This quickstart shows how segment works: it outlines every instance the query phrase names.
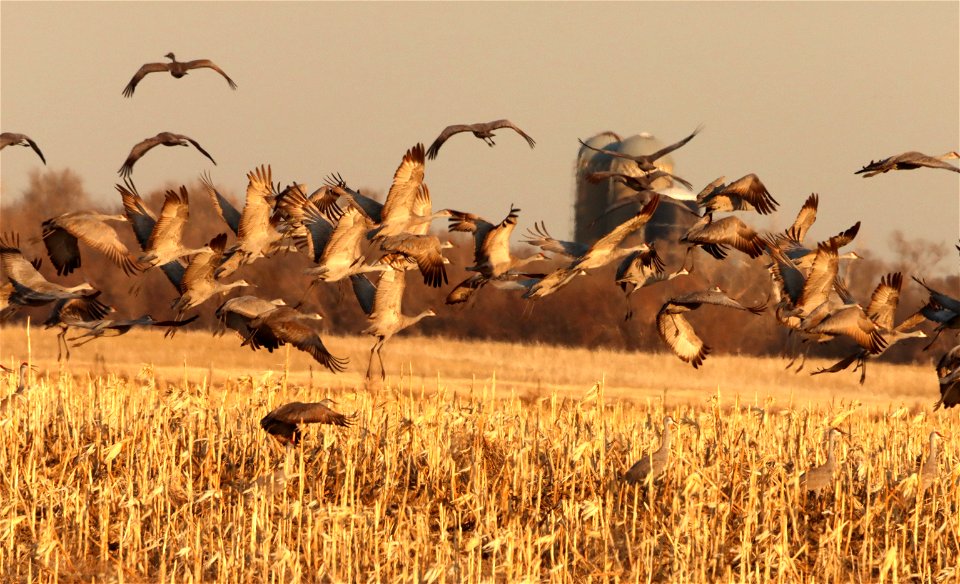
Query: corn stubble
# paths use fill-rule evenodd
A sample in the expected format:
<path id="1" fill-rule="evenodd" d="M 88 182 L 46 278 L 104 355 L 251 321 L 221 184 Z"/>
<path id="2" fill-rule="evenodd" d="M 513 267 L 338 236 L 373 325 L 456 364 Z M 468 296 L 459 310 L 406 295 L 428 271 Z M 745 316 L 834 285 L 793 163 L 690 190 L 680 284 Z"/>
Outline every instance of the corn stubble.
<path id="1" fill-rule="evenodd" d="M 828 409 L 775 407 L 713 401 L 673 409 L 606 398 L 602 382 L 576 400 L 553 395 L 503 398 L 493 384 L 470 395 L 401 382 L 379 393 L 339 392 L 340 411 L 357 414 L 352 428 L 307 427 L 300 448 L 284 448 L 261 431 L 257 420 L 272 407 L 312 392 L 269 373 L 218 387 L 160 378 L 147 366 L 137 377 L 49 375 L 35 380 L 28 401 L 0 422 L 0 581 L 250 582 L 433 581 L 737 581 L 948 581 L 955 580 L 960 520 L 955 439 L 943 440 L 938 481 L 923 485 L 916 474 L 916 455 L 925 453 L 928 422 L 905 408 L 864 411 L 847 402 Z M 664 414 L 677 419 L 669 470 L 658 481 L 630 486 L 619 478 L 642 454 L 658 446 Z M 850 436 L 836 445 L 837 471 L 833 487 L 818 495 L 799 492 L 799 473 L 825 460 L 823 430 L 835 424 Z"/>

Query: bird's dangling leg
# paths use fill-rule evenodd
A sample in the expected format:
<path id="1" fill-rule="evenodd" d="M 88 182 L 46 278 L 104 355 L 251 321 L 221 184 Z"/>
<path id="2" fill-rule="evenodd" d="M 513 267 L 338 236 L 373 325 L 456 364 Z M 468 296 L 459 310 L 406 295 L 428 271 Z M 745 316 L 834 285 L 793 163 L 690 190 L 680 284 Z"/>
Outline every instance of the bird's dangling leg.
<path id="1" fill-rule="evenodd" d="M 381 377 L 382 381 L 385 381 L 386 375 L 384 363 L 382 357 L 382 348 L 385 340 L 380 340 L 377 350 L 377 356 L 378 356 L 381 369 Z"/>

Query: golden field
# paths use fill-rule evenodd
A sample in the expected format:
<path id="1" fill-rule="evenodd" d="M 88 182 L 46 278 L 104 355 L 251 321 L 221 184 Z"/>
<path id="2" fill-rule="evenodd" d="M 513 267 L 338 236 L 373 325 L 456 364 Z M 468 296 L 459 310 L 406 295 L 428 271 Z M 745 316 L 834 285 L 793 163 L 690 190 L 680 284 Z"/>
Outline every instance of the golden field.
<path id="1" fill-rule="evenodd" d="M 933 367 L 871 363 L 865 387 L 853 373 L 811 377 L 806 372 L 826 363 L 808 362 L 802 374 L 784 371 L 785 360 L 711 355 L 698 372 L 669 354 L 644 354 L 397 336 L 383 350 L 389 376 L 382 387 L 363 388 L 370 337 L 324 337 L 332 353 L 352 360 L 347 373 L 332 376 L 299 351 L 249 352 L 234 333 L 179 332 L 172 341 L 153 331 L 140 331 L 74 348 L 69 362 L 58 367 L 54 331 L 20 328 L 0 328 L 0 358 L 7 367 L 28 356 L 40 367 L 25 398 L 0 418 L 0 581 L 132 582 L 579 581 L 693 582 L 956 581 L 960 534 L 956 410 L 932 412 L 937 393 Z M 355 415 L 352 428 L 311 427 L 299 449 L 285 450 L 258 428 L 261 416 L 286 401 L 314 401 L 334 397 L 338 410 Z M 626 485 L 618 477 L 646 452 L 657 447 L 665 413 L 681 421 L 672 446 L 672 464 L 662 480 L 644 485 Z M 825 459 L 823 432 L 834 424 L 850 435 L 837 446 L 838 469 L 833 492 L 820 497 L 799 492 L 799 473 Z M 932 429 L 943 431 L 938 482 L 921 485 L 914 471 Z M 0 398 L 12 392 L 16 379 L 1 378 Z"/>

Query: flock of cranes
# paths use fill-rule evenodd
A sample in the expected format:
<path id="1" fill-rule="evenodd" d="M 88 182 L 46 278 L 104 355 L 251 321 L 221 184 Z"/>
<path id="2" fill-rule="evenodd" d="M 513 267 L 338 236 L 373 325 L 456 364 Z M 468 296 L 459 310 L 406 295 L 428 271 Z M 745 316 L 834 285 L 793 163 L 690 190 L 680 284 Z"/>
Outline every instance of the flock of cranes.
<path id="1" fill-rule="evenodd" d="M 658 177 L 691 184 L 657 166 L 657 160 L 694 140 L 702 126 L 681 140 L 646 156 L 634 156 L 581 143 L 584 148 L 636 163 L 634 173 L 593 172 L 585 180 L 622 182 L 635 194 L 610 206 L 605 213 L 639 201 L 640 210 L 591 245 L 554 239 L 541 221 L 527 231 L 525 243 L 540 251 L 518 257 L 509 243 L 521 211 L 513 206 L 498 224 L 468 212 L 450 209 L 434 210 L 424 168 L 451 136 L 468 131 L 492 147 L 495 129 L 512 129 L 533 148 L 536 141 L 508 119 L 486 123 L 450 125 L 426 149 L 419 142 L 404 153 L 383 203 L 352 189 L 338 173 L 327 176 L 324 185 L 309 194 L 302 183 L 276 184 L 269 164 L 249 171 L 243 209 L 236 209 L 204 173 L 201 183 L 226 228 L 198 249 L 187 248 L 182 240 L 189 221 L 191 194 L 185 186 L 167 192 L 159 215 L 148 209 L 131 178 L 135 163 L 155 146 L 193 146 L 216 165 L 213 157 L 189 136 L 164 131 L 135 145 L 119 171 L 124 183 L 116 185 L 125 212 L 116 216 L 82 209 L 50 218 L 41 225 L 43 242 L 58 276 L 80 270 L 85 247 L 102 254 L 128 276 L 159 268 L 176 290 L 173 319 L 157 321 L 149 315 L 117 320 L 91 284 L 66 287 L 48 280 L 39 273 L 40 258 L 25 258 L 15 232 L 0 236 L 0 258 L 6 283 L 0 289 L 0 318 L 7 318 L 21 306 L 55 305 L 45 325 L 61 327 L 57 342 L 69 359 L 69 341 L 88 342 L 98 337 L 121 335 L 138 325 L 168 327 L 168 335 L 197 318 L 187 315 L 212 299 L 256 283 L 223 280 L 245 265 L 291 253 L 305 253 L 316 265 L 306 270 L 304 288 L 348 280 L 370 324 L 363 332 L 375 337 L 365 376 L 370 379 L 378 360 L 381 378 L 386 378 L 382 349 L 392 336 L 437 312 L 427 309 L 413 316 L 403 312 L 408 270 L 418 270 L 425 285 L 438 288 L 449 284 L 443 251 L 452 245 L 429 232 L 433 219 L 447 218 L 450 231 L 472 234 L 475 253 L 470 277 L 452 287 L 445 302 L 462 304 L 487 285 L 504 290 L 519 290 L 531 301 L 556 293 L 576 278 L 617 262 L 615 283 L 628 296 L 642 288 L 691 274 L 699 250 L 722 262 L 733 250 L 769 263 L 772 285 L 768 300 L 751 306 L 715 287 L 668 298 L 656 315 L 656 333 L 677 357 L 698 369 L 711 351 L 687 316 L 705 304 L 762 315 L 771 307 L 777 321 L 805 343 L 821 343 L 845 336 L 860 349 L 820 373 L 840 371 L 855 363 L 865 376 L 866 362 L 900 340 L 926 335 L 916 327 L 931 320 L 939 331 L 960 328 L 960 300 L 926 286 L 931 298 L 919 311 L 898 324 L 893 321 L 904 278 L 898 273 L 884 276 L 864 309 L 839 279 L 839 263 L 858 257 L 854 252 L 840 253 L 858 234 L 859 224 L 823 242 L 803 242 L 818 213 L 819 196 L 808 197 L 791 227 L 781 233 L 761 233 L 731 213 L 773 214 L 780 205 L 755 173 L 728 183 L 723 176 L 705 186 L 696 198 L 697 212 L 651 187 Z M 346 370 L 349 362 L 330 353 L 316 326 L 322 315 L 249 294 L 224 300 L 215 311 L 222 328 L 236 330 L 243 346 L 270 351 L 289 343 L 334 373 Z M 677 206 L 697 217 L 677 241 L 644 242 L 636 236 L 664 203 Z M 869 163 L 856 173 L 869 177 L 888 171 L 926 167 L 960 171 L 944 160 L 960 157 L 955 151 L 936 158 L 912 152 Z M 143 64 L 122 93 L 131 98 L 137 85 L 148 73 L 166 71 L 178 79 L 197 68 L 213 68 L 236 90 L 236 84 L 211 60 L 180 62 L 169 52 L 170 63 Z M 960 352 L 956 347 L 940 359 L 941 406 L 960 404 Z M 285 426 L 298 417 L 303 421 L 345 420 L 302 407 L 272 413 L 263 421 L 295 443 L 297 434 Z M 668 273 L 662 251 L 669 245 L 686 246 L 682 267 Z M 36 142 L 22 134 L 3 133 L 0 145 L 28 145 L 46 162 Z M 141 249 L 134 252 L 122 242 L 113 224 L 128 223 Z M 562 258 L 561 265 L 547 272 L 527 271 L 527 263 Z M 629 473 L 642 478 L 658 468 L 656 456 Z M 84 331 L 79 337 L 66 338 L 69 329 Z"/>

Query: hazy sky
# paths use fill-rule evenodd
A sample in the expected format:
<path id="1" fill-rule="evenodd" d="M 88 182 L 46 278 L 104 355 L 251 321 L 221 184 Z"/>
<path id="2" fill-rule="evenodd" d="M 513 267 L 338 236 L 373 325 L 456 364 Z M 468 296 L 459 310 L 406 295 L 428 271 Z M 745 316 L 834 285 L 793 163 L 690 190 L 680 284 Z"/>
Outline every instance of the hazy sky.
<path id="1" fill-rule="evenodd" d="M 608 129 L 626 135 L 647 131 L 670 143 L 703 123 L 706 129 L 675 156 L 676 171 L 699 188 L 722 174 L 731 180 L 754 171 L 782 205 L 775 218 L 744 217 L 759 227 L 784 227 L 811 191 L 821 193 L 820 218 L 810 235 L 822 239 L 862 219 L 858 250 L 886 255 L 890 233 L 897 229 L 935 241 L 956 242 L 960 228 L 960 174 L 938 170 L 900 171 L 864 180 L 852 173 L 868 161 L 912 149 L 935 155 L 960 148 L 960 3 L 398 3 L 25 3 L 4 1 L 0 7 L 0 127 L 33 136 L 53 169 L 72 168 L 82 176 L 87 190 L 113 203 L 118 170 L 133 144 L 162 130 L 186 134 L 198 140 L 219 162 L 214 167 L 194 149 L 158 147 L 137 163 L 133 176 L 142 193 L 172 183 L 191 182 L 209 168 L 216 182 L 242 195 L 246 172 L 261 163 L 272 163 L 275 180 L 318 185 L 327 173 L 338 170 L 352 185 L 386 190 L 403 152 L 418 141 L 428 143 L 448 124 L 510 118 L 538 140 L 533 151 L 517 136 L 503 131 L 492 149 L 467 134 L 452 138 L 425 170 L 436 207 L 463 208 L 499 221 L 513 202 L 522 208 L 521 228 L 542 218 L 557 237 L 572 234 L 573 168 L 578 139 Z M 199 70 L 178 81 L 160 72 L 145 77 L 130 100 L 120 92 L 142 63 L 160 61 L 171 50 L 182 60 L 210 57 L 240 85 L 235 92 L 212 70 Z M 2 198 L 19 197 L 39 161 L 28 149 L 8 148 L 2 152 Z"/>

